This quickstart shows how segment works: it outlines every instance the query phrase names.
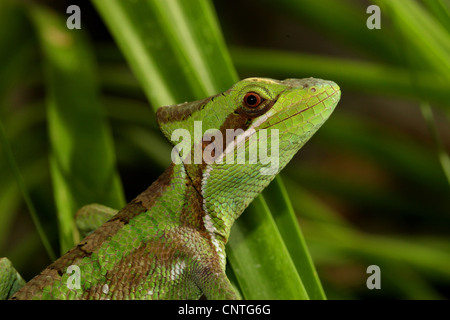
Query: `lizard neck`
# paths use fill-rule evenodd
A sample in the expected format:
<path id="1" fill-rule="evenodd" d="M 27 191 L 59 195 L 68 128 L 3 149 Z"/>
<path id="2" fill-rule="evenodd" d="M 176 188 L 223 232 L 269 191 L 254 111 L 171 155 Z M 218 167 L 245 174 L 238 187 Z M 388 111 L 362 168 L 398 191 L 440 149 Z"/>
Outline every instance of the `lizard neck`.
<path id="1" fill-rule="evenodd" d="M 197 231 L 205 238 L 210 240 L 212 246 L 218 255 L 223 268 L 225 268 L 225 247 L 230 231 L 231 226 L 235 218 L 235 213 L 227 207 L 219 203 L 216 205 L 209 203 L 209 197 L 203 197 L 202 190 L 202 180 L 205 168 L 205 165 L 185 164 L 176 164 L 172 163 L 169 167 L 152 186 L 137 197 L 136 201 L 148 210 L 146 214 L 154 214 L 153 206 L 163 207 L 165 212 L 164 215 L 170 219 L 169 223 L 182 227 L 186 227 Z M 214 209 L 211 211 L 211 204 Z M 160 188 L 164 185 L 164 189 Z"/>
<path id="2" fill-rule="evenodd" d="M 202 198 L 196 187 L 197 182 L 197 178 L 188 174 L 187 169 L 184 164 L 176 164 L 172 163 L 154 184 L 136 198 L 150 211 L 155 205 L 163 207 L 165 214 L 171 222 L 177 225 L 194 229 L 202 233 L 206 231 L 203 225 Z M 165 186 L 163 192 L 158 192 L 162 183 L 159 181 L 164 181 Z"/>
<path id="3" fill-rule="evenodd" d="M 187 180 L 186 197 L 188 200 L 189 208 L 183 215 L 196 222 L 195 226 L 199 231 L 204 233 L 210 240 L 224 267 L 226 261 L 225 246 L 229 237 L 231 227 L 236 219 L 238 218 L 241 212 L 235 212 L 234 207 L 231 203 L 235 199 L 224 197 L 222 202 L 216 200 L 204 194 L 208 175 L 209 175 L 208 166 L 204 164 L 184 164 L 185 170 L 188 178 Z M 222 192 L 223 195 L 226 196 L 226 192 Z"/>

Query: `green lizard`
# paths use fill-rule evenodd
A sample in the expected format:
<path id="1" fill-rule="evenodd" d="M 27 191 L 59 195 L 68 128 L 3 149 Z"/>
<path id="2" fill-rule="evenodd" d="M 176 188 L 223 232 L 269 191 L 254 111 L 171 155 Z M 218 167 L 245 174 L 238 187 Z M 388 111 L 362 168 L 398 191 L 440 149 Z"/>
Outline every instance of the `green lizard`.
<path id="1" fill-rule="evenodd" d="M 316 79 L 289 79 L 281 81 L 263 78 L 250 78 L 238 82 L 230 89 L 220 94 L 198 101 L 159 108 L 157 118 L 160 129 L 174 145 L 171 165 L 152 185 L 118 212 L 98 205 L 87 206 L 77 213 L 77 222 L 80 229 L 89 234 L 83 240 L 26 284 L 6 259 L 0 260 L 0 281 L 4 282 L 0 287 L 0 295 L 7 297 L 23 285 L 11 299 L 198 299 L 203 295 L 208 299 L 236 299 L 236 294 L 225 273 L 225 249 L 231 226 L 249 204 L 269 183 L 328 118 L 340 99 L 340 89 L 334 82 Z M 254 161 L 251 151 L 258 150 L 255 145 L 259 145 L 259 153 L 269 149 L 276 155 L 270 168 L 267 161 Z M 185 139 L 182 134 L 188 132 L 193 139 Z"/>

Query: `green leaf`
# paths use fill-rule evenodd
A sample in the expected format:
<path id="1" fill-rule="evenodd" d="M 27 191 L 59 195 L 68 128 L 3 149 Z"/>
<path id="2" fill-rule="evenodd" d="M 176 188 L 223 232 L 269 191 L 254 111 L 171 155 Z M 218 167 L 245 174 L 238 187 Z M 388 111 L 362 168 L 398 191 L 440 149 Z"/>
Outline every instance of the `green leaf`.
<path id="1" fill-rule="evenodd" d="M 405 37 L 409 46 L 413 46 L 413 55 L 417 57 L 416 61 L 422 61 L 450 80 L 450 33 L 427 11 L 414 0 L 394 1 L 377 0 L 383 10 L 389 14 L 399 30 Z"/>
<path id="2" fill-rule="evenodd" d="M 282 237 L 278 231 L 270 211 L 263 197 L 257 197 L 232 227 L 228 247 L 227 254 L 232 266 L 242 292 L 245 298 L 251 300 L 258 299 L 279 299 L 283 300 L 294 299 L 309 299 L 308 293 L 305 288 L 296 267 L 291 258 Z"/>
<path id="3" fill-rule="evenodd" d="M 19 189 L 21 192 L 28 209 L 33 221 L 42 243 L 46 249 L 48 256 L 53 260 L 57 258 L 52 248 L 45 232 L 40 222 L 34 205 L 30 197 L 28 190 L 25 185 L 22 175 L 18 167 L 15 159 L 6 137 L 2 122 L 0 120 L 0 143 L 3 148 L 13 173 Z"/>
<path id="4" fill-rule="evenodd" d="M 41 241 L 50 259 L 54 259 L 56 256 L 45 231 L 38 217 L 35 206 L 30 197 L 29 186 L 24 179 L 15 154 L 11 145 L 20 129 L 24 127 L 23 123 L 27 124 L 34 121 L 36 117 L 5 116 L 6 109 L 11 106 L 9 99 L 12 89 L 31 65 L 31 57 L 33 53 L 31 49 L 32 39 L 21 40 L 30 32 L 30 27 L 20 6 L 11 1 L 3 1 L 0 5 L 0 61 L 2 61 L 2 72 L 0 76 L 0 155 L 6 159 L 5 164 L 2 160 L 0 166 L 2 180 L 0 202 L 0 246 L 2 250 L 7 235 L 12 225 L 14 213 L 19 204 L 19 192 L 20 192 L 29 212 Z M 20 115 L 19 111 L 14 113 Z M 6 129 L 3 120 L 7 125 Z"/>
<path id="5" fill-rule="evenodd" d="M 147 97 L 155 110 L 161 106 L 205 97 L 226 89 L 233 83 L 237 77 L 231 66 L 231 61 L 224 50 L 225 46 L 209 1 L 199 1 L 195 3 L 187 1 L 143 1 L 127 2 L 115 0 L 106 2 L 95 0 L 93 1 L 118 44 L 139 81 Z"/>
<path id="6" fill-rule="evenodd" d="M 310 298 L 316 300 L 321 300 L 326 299 L 326 297 L 321 284 L 301 230 L 296 218 L 295 213 L 284 185 L 280 176 L 277 176 L 264 192 L 264 196 L 270 208 L 275 222 L 293 262 Z"/>
<path id="7" fill-rule="evenodd" d="M 96 202 L 115 208 L 121 208 L 125 202 L 118 174 L 115 168 L 115 157 L 112 139 L 98 96 L 98 88 L 95 76 L 95 63 L 89 43 L 82 30 L 68 30 L 64 20 L 53 12 L 40 6 L 33 5 L 28 8 L 38 34 L 46 65 L 47 114 L 48 118 L 49 135 L 52 151 L 50 158 L 51 172 L 59 225 L 61 252 L 64 253 L 79 241 L 73 221 L 74 214 L 83 205 Z"/>

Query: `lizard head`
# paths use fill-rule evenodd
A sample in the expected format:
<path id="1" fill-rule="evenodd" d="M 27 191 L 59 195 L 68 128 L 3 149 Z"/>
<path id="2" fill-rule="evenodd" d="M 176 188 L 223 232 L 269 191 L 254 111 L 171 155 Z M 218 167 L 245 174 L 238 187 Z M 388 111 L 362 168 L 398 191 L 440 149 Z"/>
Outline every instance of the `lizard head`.
<path id="1" fill-rule="evenodd" d="M 198 101 L 160 108 L 157 114 L 158 123 L 162 131 L 175 146 L 172 153 L 172 161 L 183 162 L 197 190 L 203 197 L 203 209 L 215 222 L 215 230 L 225 238 L 233 222 L 256 196 L 260 193 L 329 117 L 340 99 L 340 89 L 334 82 L 312 78 L 300 79 L 288 79 L 281 81 L 264 78 L 249 78 L 240 81 L 223 93 Z M 225 212 L 235 215 L 230 219 L 223 218 Z"/>
<path id="2" fill-rule="evenodd" d="M 258 144 L 258 159 L 264 166 L 269 159 L 270 167 L 260 168 L 259 173 L 271 175 L 277 174 L 291 159 L 294 154 L 298 151 L 329 117 L 340 99 L 340 89 L 334 82 L 311 78 L 301 79 L 288 79 L 281 81 L 263 78 L 250 78 L 237 83 L 231 90 L 229 94 L 236 107 L 232 115 L 227 118 L 223 125 L 231 134 L 233 130 L 238 131 L 234 140 L 238 154 L 248 146 L 252 147 L 252 139 L 254 140 L 253 144 Z M 230 152 L 224 152 L 222 157 L 228 157 L 232 151 L 229 147 Z M 245 130 L 243 134 L 237 129 Z"/>
<path id="3" fill-rule="evenodd" d="M 254 160 L 262 160 L 264 165 L 269 160 L 276 162 L 276 167 L 271 170 L 258 169 L 275 175 L 288 163 L 291 158 L 321 126 L 333 111 L 340 98 L 340 89 L 334 82 L 312 78 L 300 79 L 288 79 L 281 81 L 265 78 L 249 78 L 240 81 L 227 91 L 198 101 L 159 108 L 157 115 L 158 124 L 165 135 L 175 146 L 172 153 L 172 161 L 182 161 L 186 164 L 210 165 L 214 162 L 233 161 L 245 164 L 253 164 Z M 267 159 L 269 151 L 278 152 L 278 156 L 274 155 Z"/>

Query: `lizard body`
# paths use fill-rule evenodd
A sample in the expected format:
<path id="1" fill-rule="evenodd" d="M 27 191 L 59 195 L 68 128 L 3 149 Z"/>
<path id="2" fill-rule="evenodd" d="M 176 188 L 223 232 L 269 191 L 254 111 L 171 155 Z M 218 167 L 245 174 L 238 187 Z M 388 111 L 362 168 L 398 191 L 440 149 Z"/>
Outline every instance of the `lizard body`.
<path id="1" fill-rule="evenodd" d="M 203 295 L 208 299 L 235 299 L 236 295 L 225 273 L 225 246 L 233 223 L 250 203 L 270 182 L 327 119 L 340 99 L 340 89 L 334 82 L 316 79 L 289 79 L 282 81 L 260 78 L 250 78 L 238 82 L 230 89 L 220 94 L 198 101 L 160 108 L 157 113 L 157 121 L 163 133 L 174 144 L 181 136 L 176 134 L 187 132 L 195 138 L 176 145 L 172 154 L 172 164 L 151 186 L 108 220 L 85 237 L 80 243 L 58 259 L 14 294 L 12 299 L 198 299 Z M 239 163 L 239 151 L 249 160 L 252 147 L 262 143 L 273 152 L 279 150 L 275 168 L 267 169 L 267 162 Z M 79 283 L 74 285 L 70 266 L 75 266 L 80 274 Z M 275 128 L 279 139 L 278 150 L 273 149 L 275 142 L 270 139 Z M 228 130 L 233 129 L 235 135 L 232 140 L 227 140 Z M 209 160 L 198 156 L 197 150 L 210 156 Z"/>

